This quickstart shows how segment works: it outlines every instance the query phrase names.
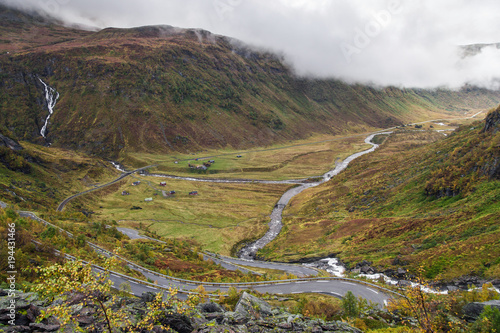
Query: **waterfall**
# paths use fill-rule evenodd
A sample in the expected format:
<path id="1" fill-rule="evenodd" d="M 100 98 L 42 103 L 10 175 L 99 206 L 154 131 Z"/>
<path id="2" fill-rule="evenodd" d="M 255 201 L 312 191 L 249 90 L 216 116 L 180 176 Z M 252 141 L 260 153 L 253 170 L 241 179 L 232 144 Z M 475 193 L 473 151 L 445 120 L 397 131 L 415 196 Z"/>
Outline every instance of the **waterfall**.
<path id="1" fill-rule="evenodd" d="M 39 78 L 38 78 L 40 82 L 44 85 L 45 91 L 45 98 L 47 102 L 47 106 L 49 111 L 49 115 L 48 115 L 42 128 L 40 132 L 41 136 L 45 138 L 46 131 L 49 119 L 53 113 L 53 110 L 56 104 L 56 102 L 59 97 L 59 93 L 53 88 L 49 86 L 43 81 Z"/>

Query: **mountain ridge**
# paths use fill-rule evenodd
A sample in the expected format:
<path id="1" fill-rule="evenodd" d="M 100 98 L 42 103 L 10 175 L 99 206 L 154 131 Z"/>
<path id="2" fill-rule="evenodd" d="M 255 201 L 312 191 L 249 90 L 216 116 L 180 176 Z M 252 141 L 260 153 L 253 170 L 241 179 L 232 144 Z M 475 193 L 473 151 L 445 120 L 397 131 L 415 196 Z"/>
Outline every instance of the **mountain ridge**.
<path id="1" fill-rule="evenodd" d="M 50 41 L 0 55 L 0 80 L 2 103 L 0 127 L 13 133 L 16 139 L 80 150 L 113 159 L 129 151 L 169 152 L 182 151 L 198 151 L 208 148 L 248 148 L 304 138 L 314 133 L 343 134 L 350 132 L 363 132 L 419 120 L 426 116 L 447 114 L 452 116 L 471 108 L 485 108 L 500 102 L 500 92 L 465 86 L 461 91 L 378 88 L 361 85 L 350 85 L 337 80 L 319 80 L 297 77 L 278 55 L 256 51 L 229 38 L 198 29 L 181 29 L 168 26 L 150 26 L 126 29 L 110 28 L 92 32 L 57 26 L 55 32 L 49 33 Z M 47 141 L 38 136 L 47 112 L 43 98 L 43 87 L 38 78 L 42 79 L 61 94 L 48 126 Z M 19 34 L 20 45 L 27 42 Z M 3 36 L 9 35 L 0 27 Z"/>

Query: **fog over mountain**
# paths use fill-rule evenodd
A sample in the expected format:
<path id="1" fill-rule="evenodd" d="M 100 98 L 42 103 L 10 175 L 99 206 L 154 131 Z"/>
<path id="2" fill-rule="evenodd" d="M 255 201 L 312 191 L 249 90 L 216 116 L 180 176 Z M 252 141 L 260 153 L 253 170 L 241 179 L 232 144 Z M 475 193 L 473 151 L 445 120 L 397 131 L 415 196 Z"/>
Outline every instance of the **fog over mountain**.
<path id="1" fill-rule="evenodd" d="M 1 0 L 1 2 L 14 7 L 41 11 L 70 23 L 78 23 L 101 28 L 110 26 L 121 27 L 131 27 L 144 25 L 165 24 L 186 28 L 202 28 L 218 34 L 234 37 L 254 46 L 282 53 L 299 75 L 340 78 L 350 82 L 428 88 L 440 86 L 456 88 L 468 83 L 491 88 L 499 89 L 500 51 L 495 45 L 482 47 L 472 55 L 464 57 L 463 45 L 499 42 L 500 21 L 498 17 L 500 2 L 493 0 L 468 1 L 464 0 L 423 0 L 418 2 L 406 0 L 272 0 L 145 0 L 140 2 L 129 0 L 84 1 L 70 0 Z"/>

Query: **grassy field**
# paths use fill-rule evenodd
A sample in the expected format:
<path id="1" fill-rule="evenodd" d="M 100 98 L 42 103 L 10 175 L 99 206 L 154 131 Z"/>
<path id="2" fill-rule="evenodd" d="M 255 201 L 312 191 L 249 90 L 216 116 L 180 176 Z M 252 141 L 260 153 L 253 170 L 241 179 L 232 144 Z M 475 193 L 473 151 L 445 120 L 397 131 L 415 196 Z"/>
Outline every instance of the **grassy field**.
<path id="1" fill-rule="evenodd" d="M 120 225 L 140 229 L 145 229 L 166 237 L 183 237 L 196 240 L 206 249 L 224 254 L 229 254 L 234 245 L 245 239 L 257 238 L 266 232 L 270 214 L 275 204 L 290 185 L 284 185 L 203 183 L 144 176 L 134 176 L 119 184 L 77 200 L 69 205 L 85 203 L 92 206 L 97 218 L 115 221 Z M 165 156 L 144 154 L 135 154 L 132 159 L 139 165 L 150 164 L 159 164 L 158 169 L 162 172 L 186 176 L 263 179 L 277 179 L 304 178 L 320 175 L 334 167 L 337 160 L 345 158 L 353 153 L 371 147 L 363 142 L 365 135 L 347 137 L 315 136 L 308 140 L 292 142 L 288 145 L 274 146 L 260 150 L 243 152 L 233 151 L 206 151 L 198 156 L 188 155 Z M 194 159 L 206 156 L 218 156 L 207 158 L 217 160 L 209 170 L 216 173 L 195 174 L 187 167 L 188 163 L 203 163 Z M 175 195 L 165 197 L 161 191 L 176 191 Z M 141 180 L 141 185 L 133 186 L 132 181 Z M 166 181 L 167 187 L 158 186 L 161 181 Z M 197 196 L 188 195 L 192 191 L 199 191 Z M 145 202 L 145 198 L 153 198 L 152 202 Z M 122 191 L 127 191 L 129 195 L 121 195 Z"/>
<path id="2" fill-rule="evenodd" d="M 162 236 L 195 239 L 207 249 L 225 254 L 229 254 L 231 247 L 237 242 L 251 235 L 264 233 L 267 229 L 268 217 L 274 205 L 289 185 L 235 184 L 222 184 L 193 182 L 178 180 L 167 180 L 167 187 L 162 187 L 158 185 L 164 178 L 135 176 L 115 187 L 111 193 L 97 193 L 93 195 L 100 208 L 94 210 L 97 218 L 117 221 L 120 226 L 126 226 L 139 229 L 146 228 Z M 164 197 L 161 190 L 176 191 L 174 195 Z M 137 186 L 131 185 L 135 180 L 140 180 L 141 184 Z M 192 191 L 197 191 L 199 195 L 188 195 Z M 122 191 L 128 191 L 130 195 L 121 195 Z M 153 198 L 152 202 L 146 202 L 144 198 Z"/>
<path id="3" fill-rule="evenodd" d="M 268 217 L 275 203 L 288 187 L 286 185 L 238 184 L 204 183 L 153 177 L 135 176 L 106 190 L 93 194 L 92 204 L 98 218 L 117 221 L 119 225 L 148 230 L 167 237 L 184 237 L 196 240 L 207 249 L 229 255 L 234 245 L 245 239 L 256 238 L 267 230 Z M 272 146 L 256 151 L 205 151 L 196 155 L 186 155 L 166 156 L 147 154 L 136 154 L 130 159 L 138 164 L 133 167 L 146 164 L 158 164 L 160 172 L 184 176 L 265 179 L 278 179 L 305 178 L 319 175 L 333 168 L 337 160 L 343 159 L 353 153 L 371 147 L 363 142 L 365 135 L 344 137 L 318 136 L 284 145 Z M 405 146 L 397 149 L 405 149 L 414 144 L 420 145 L 445 137 L 442 133 L 432 132 L 432 138 L 423 142 L 419 131 L 414 133 L 415 139 L 405 141 Z M 188 163 L 199 164 L 211 158 L 216 161 L 210 168 L 208 173 L 194 173 L 187 167 Z M 444 129 L 451 128 L 446 124 L 428 123 L 423 125 L 423 129 Z M 168 197 L 163 196 L 161 190 L 176 191 L 175 195 Z M 295 198 L 292 202 L 293 207 L 300 207 L 302 199 Z M 307 198 L 318 190 L 311 189 L 299 198 Z M 296 214 L 293 208 L 289 208 L 286 212 L 287 216 Z M 187 193 L 195 190 L 199 192 L 198 196 L 191 196 Z M 136 180 L 143 181 L 138 187 L 131 184 Z M 167 187 L 158 186 L 161 181 L 167 181 Z M 128 191 L 130 195 L 122 196 L 121 191 Z M 153 198 L 153 202 L 145 202 L 144 198 Z M 296 230 L 299 238 L 304 230 Z M 317 252 L 314 246 L 309 251 Z M 349 216 L 346 212 L 338 216 Z M 142 209 L 131 209 L 135 206 Z"/>
<path id="4" fill-rule="evenodd" d="M 314 136 L 307 140 L 294 141 L 284 145 L 277 145 L 255 150 L 244 151 L 232 150 L 208 150 L 195 154 L 178 154 L 174 156 L 149 154 L 141 154 L 133 153 L 125 160 L 125 164 L 134 167 L 147 164 L 157 164 L 158 172 L 183 176 L 190 176 L 220 178 L 238 178 L 276 180 L 303 178 L 318 176 L 335 167 L 335 162 L 357 152 L 371 147 L 364 143 L 364 137 L 369 134 L 361 134 L 344 137 L 339 137 L 320 135 Z M 187 164 L 200 165 L 209 160 L 215 160 L 214 164 L 206 171 L 191 170 Z M 150 171 L 155 173 L 155 168 Z"/>

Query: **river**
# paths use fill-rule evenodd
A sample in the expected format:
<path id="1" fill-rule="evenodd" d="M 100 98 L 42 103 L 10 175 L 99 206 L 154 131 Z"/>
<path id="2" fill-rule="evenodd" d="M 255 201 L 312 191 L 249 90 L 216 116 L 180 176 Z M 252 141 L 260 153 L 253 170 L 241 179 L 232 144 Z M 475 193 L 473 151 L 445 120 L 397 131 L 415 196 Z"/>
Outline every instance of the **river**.
<path id="1" fill-rule="evenodd" d="M 275 239 L 282 229 L 282 213 L 286 206 L 292 198 L 308 188 L 317 186 L 331 179 L 343 170 L 355 159 L 361 156 L 374 151 L 379 145 L 372 142 L 372 139 L 377 135 L 386 134 L 390 134 L 393 132 L 382 132 L 378 133 L 372 134 L 365 139 L 365 143 L 373 145 L 370 149 L 360 152 L 351 155 L 344 160 L 336 165 L 335 169 L 329 171 L 322 176 L 320 181 L 311 183 L 301 184 L 299 186 L 292 188 L 283 194 L 271 213 L 271 219 L 269 223 L 269 229 L 263 237 L 254 242 L 243 247 L 239 252 L 239 257 L 245 259 L 255 259 L 257 251 Z"/>

